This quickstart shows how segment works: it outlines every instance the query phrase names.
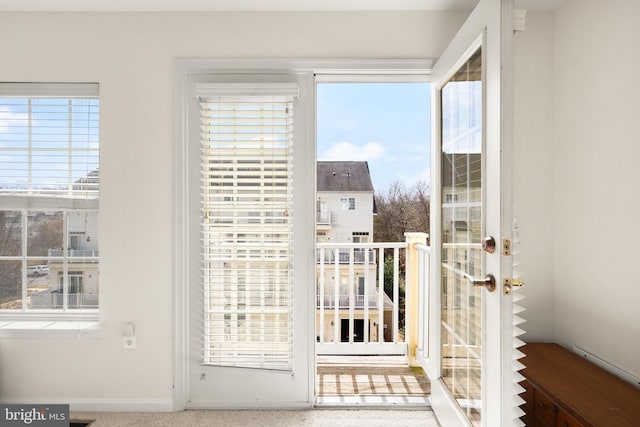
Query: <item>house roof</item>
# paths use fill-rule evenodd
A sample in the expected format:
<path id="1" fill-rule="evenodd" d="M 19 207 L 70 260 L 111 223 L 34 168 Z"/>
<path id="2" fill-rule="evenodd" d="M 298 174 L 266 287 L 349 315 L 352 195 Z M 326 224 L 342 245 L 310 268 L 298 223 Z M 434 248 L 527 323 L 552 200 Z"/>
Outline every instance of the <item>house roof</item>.
<path id="1" fill-rule="evenodd" d="M 317 161 L 317 191 L 336 192 L 352 191 L 353 192 L 374 192 L 367 161 Z"/>
<path id="2" fill-rule="evenodd" d="M 442 171 L 443 187 L 461 186 L 480 187 L 482 177 L 481 160 L 482 162 L 481 154 L 477 153 L 466 153 L 456 154 L 448 153 L 443 155 Z"/>

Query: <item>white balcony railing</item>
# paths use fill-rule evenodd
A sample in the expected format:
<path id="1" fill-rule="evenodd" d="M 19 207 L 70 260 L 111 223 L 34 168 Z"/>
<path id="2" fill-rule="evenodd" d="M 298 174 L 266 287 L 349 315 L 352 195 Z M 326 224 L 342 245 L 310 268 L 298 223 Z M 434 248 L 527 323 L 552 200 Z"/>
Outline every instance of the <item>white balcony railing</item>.
<path id="1" fill-rule="evenodd" d="M 348 295 L 341 295 L 338 300 L 338 309 L 348 309 L 351 304 L 351 297 Z M 325 295 L 324 299 L 324 303 L 323 307 L 326 309 L 334 309 L 336 304 L 335 297 L 334 295 Z M 354 309 L 363 309 L 365 305 L 365 299 L 364 295 L 355 295 Z M 368 300 L 368 307 L 371 309 L 377 309 L 378 305 L 378 295 L 369 295 Z M 320 301 L 320 297 L 318 294 L 317 299 L 317 308 L 321 307 Z"/>
<path id="2" fill-rule="evenodd" d="M 67 249 L 67 257 L 76 257 L 91 258 L 95 258 L 99 256 L 99 250 L 87 250 L 71 249 Z M 62 257 L 66 254 L 63 249 L 48 249 L 48 257 Z"/>
<path id="3" fill-rule="evenodd" d="M 29 298 L 29 307 L 33 309 L 55 309 L 64 308 L 64 297 L 63 293 L 46 291 L 31 294 Z M 98 308 L 98 294 L 71 293 L 67 295 L 67 308 L 72 309 L 79 309 Z"/>
<path id="4" fill-rule="evenodd" d="M 406 242 L 380 243 L 317 243 L 317 277 L 318 283 L 316 304 L 317 354 L 381 354 L 415 354 L 420 344 L 412 337 L 420 335 L 426 336 L 427 324 L 424 309 L 413 309 L 413 303 L 409 299 L 413 299 L 417 308 L 422 306 L 429 279 L 428 271 L 421 267 L 429 263 L 429 252 L 425 233 L 408 233 Z M 401 284 L 405 290 L 405 299 L 401 301 Z M 422 293 L 417 295 L 419 289 Z"/>
<path id="5" fill-rule="evenodd" d="M 429 245 L 417 244 L 414 246 L 418 260 L 417 273 L 417 302 L 418 306 L 417 311 L 416 351 L 415 357 L 422 366 L 426 366 L 426 362 L 429 356 L 429 341 L 428 336 L 429 330 L 429 322 L 428 324 L 430 306 L 432 302 L 430 299 L 430 270 L 431 254 Z"/>
<path id="6" fill-rule="evenodd" d="M 316 252 L 316 262 L 320 264 L 320 252 L 324 250 L 324 264 L 334 264 L 337 258 L 340 264 L 349 264 L 351 261 L 351 250 L 346 248 L 339 248 L 336 255 L 336 249 L 321 249 L 318 243 L 318 248 Z M 375 264 L 376 257 L 374 249 L 366 249 L 359 247 L 353 249 L 353 262 L 356 264 L 363 264 L 365 261 L 365 252 L 369 251 L 369 262 Z"/>

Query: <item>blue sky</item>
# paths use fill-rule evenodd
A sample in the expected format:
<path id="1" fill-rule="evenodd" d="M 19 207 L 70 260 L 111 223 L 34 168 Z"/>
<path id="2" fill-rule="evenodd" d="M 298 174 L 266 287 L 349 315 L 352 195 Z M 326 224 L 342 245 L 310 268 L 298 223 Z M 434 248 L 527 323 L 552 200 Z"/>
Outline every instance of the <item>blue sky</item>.
<path id="1" fill-rule="evenodd" d="M 385 194 L 391 183 L 397 180 L 409 187 L 419 179 L 429 182 L 430 159 L 430 91 L 428 83 L 319 83 L 317 91 L 317 152 L 318 160 L 335 160 L 368 161 L 375 190 Z"/>

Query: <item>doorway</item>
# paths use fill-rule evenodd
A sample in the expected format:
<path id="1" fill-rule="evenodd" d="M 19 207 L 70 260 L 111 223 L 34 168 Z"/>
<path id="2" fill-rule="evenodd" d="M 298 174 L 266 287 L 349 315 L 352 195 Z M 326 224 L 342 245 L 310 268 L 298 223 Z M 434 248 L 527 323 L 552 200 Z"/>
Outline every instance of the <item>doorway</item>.
<path id="1" fill-rule="evenodd" d="M 389 76 L 386 81 L 368 76 L 353 77 L 318 76 L 316 83 L 316 137 L 317 141 L 316 236 L 317 247 L 316 268 L 316 389 L 318 406 L 335 404 L 358 405 L 410 404 L 426 405 L 430 389 L 426 376 L 408 352 L 407 285 L 407 246 L 405 233 L 429 233 L 430 131 L 430 87 L 425 77 Z"/>

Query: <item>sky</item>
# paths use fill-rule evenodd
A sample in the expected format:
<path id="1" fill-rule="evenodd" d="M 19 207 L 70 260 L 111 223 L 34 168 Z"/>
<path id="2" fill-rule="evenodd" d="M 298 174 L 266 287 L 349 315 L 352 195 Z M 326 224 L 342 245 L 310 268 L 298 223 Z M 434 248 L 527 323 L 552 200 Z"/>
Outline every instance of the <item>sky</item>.
<path id="1" fill-rule="evenodd" d="M 429 183 L 430 159 L 430 88 L 428 83 L 319 83 L 317 89 L 317 160 L 368 161 L 375 191 L 384 194 L 394 181 L 398 181 L 409 188 L 419 180 Z"/>

